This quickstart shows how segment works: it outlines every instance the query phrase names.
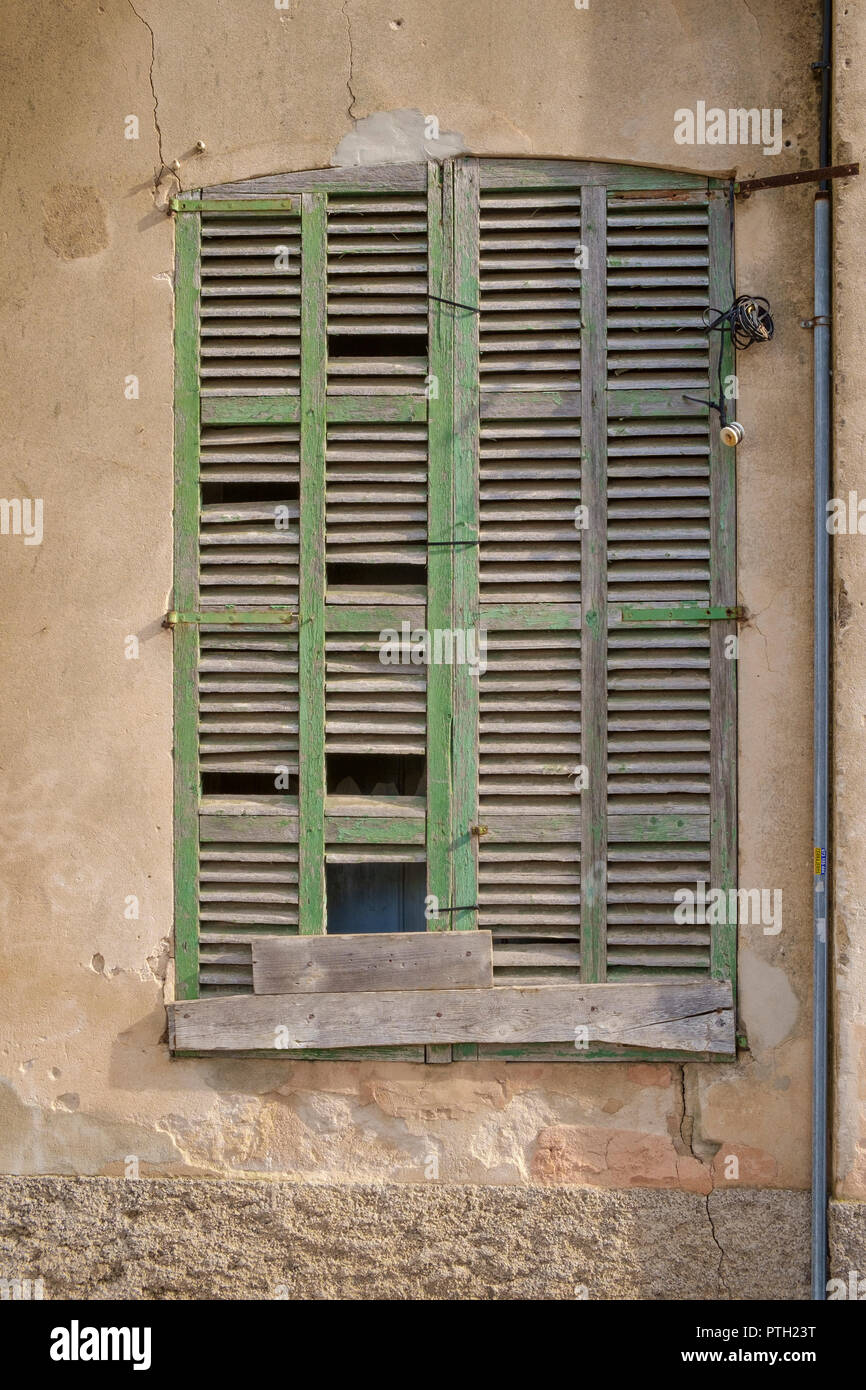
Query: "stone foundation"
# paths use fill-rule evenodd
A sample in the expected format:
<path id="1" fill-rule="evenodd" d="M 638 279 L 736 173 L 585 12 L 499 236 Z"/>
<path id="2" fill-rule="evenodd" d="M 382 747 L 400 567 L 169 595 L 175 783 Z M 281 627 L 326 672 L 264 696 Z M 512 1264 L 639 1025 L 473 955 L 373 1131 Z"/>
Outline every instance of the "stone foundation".
<path id="1" fill-rule="evenodd" d="M 0 1179 L 0 1276 L 44 1280 L 45 1299 L 532 1299 L 670 1300 L 807 1299 L 809 1295 L 809 1197 L 800 1191 L 746 1189 L 699 1194 L 662 1189 L 598 1190 L 563 1186 L 539 1188 L 393 1184 L 361 1185 L 239 1181 L 39 1177 Z M 833 1271 L 857 1259 L 866 1270 L 866 1206 L 835 1204 Z"/>

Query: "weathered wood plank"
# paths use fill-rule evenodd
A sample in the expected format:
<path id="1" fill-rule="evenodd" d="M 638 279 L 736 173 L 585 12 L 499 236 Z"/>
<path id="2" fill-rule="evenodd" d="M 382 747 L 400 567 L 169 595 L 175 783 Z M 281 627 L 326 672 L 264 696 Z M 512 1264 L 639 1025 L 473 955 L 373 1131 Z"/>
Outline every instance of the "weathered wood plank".
<path id="1" fill-rule="evenodd" d="M 370 1047 L 335 1049 L 294 1049 L 291 1054 L 292 1061 L 348 1061 L 407 1062 L 421 1063 L 425 1061 L 426 1048 L 422 1045 L 399 1047 Z M 285 1054 L 269 1049 L 249 1049 L 224 1052 L 219 1055 L 228 1059 L 271 1059 Z M 178 1059 L 205 1058 L 212 1055 L 212 1051 L 178 1049 L 174 1045 L 174 1039 L 170 1037 L 171 1054 Z M 699 1057 L 688 1057 L 684 1060 L 707 1060 Z"/>
<path id="2" fill-rule="evenodd" d="M 616 434 L 615 419 L 621 417 L 628 419 L 661 416 L 686 416 L 705 417 L 708 413 L 708 407 L 698 401 L 688 401 L 680 389 L 654 388 L 615 388 L 610 390 L 608 397 L 608 413 L 614 422 L 611 426 L 611 433 Z"/>
<path id="3" fill-rule="evenodd" d="M 663 843 L 675 841 L 703 842 L 710 839 L 710 819 L 708 815 L 672 812 L 668 813 L 648 814 L 642 811 L 633 813 L 614 813 L 610 815 L 608 825 L 608 841 L 629 842 Z"/>
<path id="4" fill-rule="evenodd" d="M 300 198 L 250 199 L 227 199 L 223 198 L 207 201 L 187 196 L 170 199 L 170 205 L 173 211 L 192 211 L 200 213 L 238 213 L 251 215 L 281 211 L 294 214 L 300 214 Z"/>
<path id="5" fill-rule="evenodd" d="M 581 394 L 579 390 L 570 391 L 560 390 L 530 391 L 501 391 L 488 388 L 481 390 L 480 397 L 481 418 L 485 423 L 491 420 L 540 418 L 547 419 L 561 417 L 572 419 L 580 417 L 581 408 Z"/>
<path id="6" fill-rule="evenodd" d="M 583 620 L 581 644 L 581 760 L 586 769 L 586 784 L 581 793 L 581 980 L 598 983 L 606 979 L 607 775 L 607 522 L 606 299 L 606 188 L 590 186 L 583 188 L 581 203 L 581 239 L 587 253 L 581 288 L 581 374 L 584 382 L 581 430 L 581 503 L 587 510 L 588 528 L 581 532 L 581 604 Z"/>
<path id="7" fill-rule="evenodd" d="M 357 818 L 372 817 L 398 818 L 405 817 L 423 821 L 426 811 L 424 797 L 396 796 L 370 796 L 330 794 L 326 800 L 326 812 L 328 816 Z"/>
<path id="8" fill-rule="evenodd" d="M 485 189 L 528 188 L 548 189 L 591 184 L 613 189 L 674 189 L 707 188 L 706 175 L 679 173 L 653 167 L 553 159 L 540 160 L 517 158 L 489 158 L 479 160 L 481 188 Z M 210 197 L 212 190 L 205 190 Z"/>
<path id="9" fill-rule="evenodd" d="M 313 190 L 347 192 L 417 191 L 422 193 L 426 186 L 426 165 L 409 163 L 311 170 L 260 176 L 246 180 L 203 188 L 202 195 L 209 199 L 245 199 L 255 197 L 279 197 L 284 194 L 309 192 Z"/>
<path id="10" fill-rule="evenodd" d="M 390 817 L 378 816 L 368 817 L 362 816 L 344 817 L 327 814 L 325 821 L 325 838 L 327 845 L 384 845 L 423 846 L 425 842 L 425 819 L 396 815 Z"/>
<path id="11" fill-rule="evenodd" d="M 581 628 L 581 604 L 533 603 L 503 603 L 482 603 L 480 610 L 481 628 L 491 631 L 522 631 L 539 630 L 547 632 Z"/>
<path id="12" fill-rule="evenodd" d="M 300 817 L 299 856 L 299 931 L 306 936 L 325 932 L 325 850 L 324 827 L 325 773 L 325 435 L 325 398 L 327 371 L 326 305 L 327 223 L 325 195 L 304 193 L 302 224 L 302 284 L 304 308 L 301 355 L 301 495 L 302 501 L 299 642 L 299 795 Z"/>
<path id="13" fill-rule="evenodd" d="M 427 417 L 428 405 L 425 395 L 342 395 L 328 394 L 326 402 L 327 419 L 329 423 L 423 423 Z"/>
<path id="14" fill-rule="evenodd" d="M 198 605 L 199 439 L 199 377 L 200 215 L 191 212 L 179 214 L 176 223 L 175 381 L 174 418 L 174 609 L 196 610 Z M 197 916 L 199 771 L 198 760 L 198 629 L 195 625 L 176 628 L 174 634 L 174 902 L 176 992 L 179 999 L 192 999 L 198 996 L 198 923 Z"/>
<path id="15" fill-rule="evenodd" d="M 403 622 L 408 622 L 412 630 L 426 628 L 426 610 L 423 605 L 390 607 L 384 605 L 364 607 L 349 604 L 343 605 L 328 602 L 325 609 L 325 623 L 327 632 L 354 633 L 373 632 L 378 633 L 386 629 L 394 629 L 401 635 Z"/>
<path id="16" fill-rule="evenodd" d="M 256 995 L 307 993 L 351 993 L 356 991 L 445 990 L 492 987 L 492 940 L 490 932 L 452 933 L 397 932 L 392 933 L 324 936 L 320 938 L 259 938 L 252 941 L 253 984 Z"/>
<path id="17" fill-rule="evenodd" d="M 676 1048 L 734 1056 L 735 1034 L 730 981 L 709 980 L 686 982 L 650 982 L 444 990 L 371 991 L 354 994 L 228 996 L 169 1004 L 176 1049 L 219 1052 L 407 1044 L 418 1043 L 518 1043 L 630 1041 L 635 1047 Z"/>
<path id="18" fill-rule="evenodd" d="M 248 395 L 208 396 L 201 402 L 201 424 L 238 425 L 261 423 L 272 424 L 295 423 L 300 419 L 300 398 L 298 394 L 290 395 Z"/>

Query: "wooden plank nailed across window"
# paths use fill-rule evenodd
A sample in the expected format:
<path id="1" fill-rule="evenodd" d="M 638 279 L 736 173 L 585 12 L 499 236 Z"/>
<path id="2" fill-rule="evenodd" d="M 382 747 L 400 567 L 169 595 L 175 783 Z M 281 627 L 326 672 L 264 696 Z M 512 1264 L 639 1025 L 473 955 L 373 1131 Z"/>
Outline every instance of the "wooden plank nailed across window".
<path id="1" fill-rule="evenodd" d="M 492 987 L 492 949 L 490 932 L 430 934 L 411 932 L 287 939 L 261 938 L 252 943 L 253 986 L 256 994 L 279 995 L 297 993 L 347 993 L 371 990 L 432 990 Z"/>
<path id="2" fill-rule="evenodd" d="M 736 1050 L 730 981 L 708 980 L 683 983 L 664 982 L 543 987 L 506 986 L 487 989 L 380 991 L 310 995 L 278 995 L 198 1000 L 170 1006 L 176 1048 L 183 1050 L 241 1051 L 247 1049 L 271 1049 L 276 1053 L 294 1048 L 437 1043 L 512 1043 L 572 1042 L 577 1058 L 582 1046 L 614 1039 L 645 1047 L 677 1048 L 729 1056 Z"/>

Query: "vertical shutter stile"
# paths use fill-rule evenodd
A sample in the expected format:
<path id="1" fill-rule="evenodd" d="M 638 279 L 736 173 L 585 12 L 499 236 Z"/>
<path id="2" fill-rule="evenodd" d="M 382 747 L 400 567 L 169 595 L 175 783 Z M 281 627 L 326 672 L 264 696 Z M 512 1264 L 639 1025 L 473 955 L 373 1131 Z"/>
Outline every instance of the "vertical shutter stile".
<path id="1" fill-rule="evenodd" d="M 193 610 L 197 607 L 198 587 L 199 449 L 199 342 L 201 226 L 198 212 L 185 212 L 178 215 L 176 234 L 175 374 L 174 426 L 175 430 L 174 605 L 179 610 Z M 176 995 L 181 1000 L 197 998 L 199 990 L 198 857 L 199 770 L 198 765 L 198 628 L 191 624 L 179 627 L 174 634 L 174 894 Z"/>
<path id="2" fill-rule="evenodd" d="M 298 630 L 299 674 L 299 932 L 303 935 L 325 932 L 325 803 L 326 781 L 325 754 L 325 465 L 327 341 L 326 334 L 326 197 L 321 191 L 302 195 L 302 293 L 300 463 L 301 562 Z"/>
<path id="3" fill-rule="evenodd" d="M 454 314 L 452 306 L 444 301 L 453 299 L 453 270 L 450 257 L 450 225 L 453 214 L 453 185 L 451 165 L 428 164 L 429 308 L 429 370 L 428 413 L 429 451 L 427 512 L 429 545 L 427 551 L 427 630 L 451 630 L 454 552 L 450 545 L 452 521 L 451 510 L 453 482 L 452 433 Z M 452 907 L 451 799 L 452 667 L 448 663 L 430 664 L 427 673 L 427 892 L 442 907 Z M 431 930 L 451 930 L 450 914 L 428 919 Z"/>
<path id="4" fill-rule="evenodd" d="M 710 626 L 711 741 L 710 826 L 712 884 L 728 892 L 737 886 L 737 664 L 725 651 L 726 638 L 737 636 L 737 624 L 715 621 Z M 724 606 L 736 603 L 736 451 L 722 445 L 718 432 L 713 431 L 710 449 L 710 529 L 711 543 L 710 604 Z M 709 196 L 709 304 L 726 306 L 735 298 L 730 193 L 711 185 Z M 723 921 L 711 930 L 711 976 L 732 981 L 736 1001 L 737 924 L 726 911 Z M 734 351 L 730 335 L 713 334 L 709 346 L 709 382 L 726 381 L 735 370 Z"/>
<path id="5" fill-rule="evenodd" d="M 428 469 L 428 539 L 433 542 L 427 549 L 427 631 L 452 630 L 454 549 L 450 544 L 452 529 L 453 461 L 452 439 L 454 374 L 454 309 L 447 301 L 454 300 L 450 234 L 453 216 L 453 166 L 430 163 L 428 169 L 429 306 L 428 311 L 429 370 L 428 411 L 429 462 Z M 453 667 L 448 663 L 433 664 L 427 670 L 427 788 L 426 809 L 427 893 L 440 908 L 453 906 L 453 859 L 451 839 Z M 451 1043 L 426 1047 L 427 1062 L 450 1063 L 453 1055 Z M 430 930 L 450 931 L 453 925 L 449 911 L 427 919 Z"/>
<path id="6" fill-rule="evenodd" d="M 479 442 L 479 342 L 478 209 L 479 199 L 478 168 L 476 160 L 460 160 L 453 162 L 453 203 L 452 236 L 454 309 L 453 466 L 453 629 L 468 645 L 471 636 L 478 652 L 483 623 L 478 604 L 479 540 L 478 452 Z M 478 903 L 478 731 L 479 677 L 466 661 L 455 661 L 453 672 L 453 816 L 452 823 L 454 912 L 452 930 L 473 930 L 480 926 Z M 457 1061 L 477 1058 L 477 1044 L 455 1043 L 453 1053 Z"/>
<path id="7" fill-rule="evenodd" d="M 582 443 L 581 498 L 587 518 L 582 555 L 582 665 L 581 710 L 582 744 L 586 781 L 581 800 L 581 980 L 587 983 L 607 980 L 607 660 L 608 638 L 607 588 L 607 441 L 605 360 L 606 356 L 606 188 L 590 184 L 583 189 L 582 237 L 586 260 L 582 293 Z"/>

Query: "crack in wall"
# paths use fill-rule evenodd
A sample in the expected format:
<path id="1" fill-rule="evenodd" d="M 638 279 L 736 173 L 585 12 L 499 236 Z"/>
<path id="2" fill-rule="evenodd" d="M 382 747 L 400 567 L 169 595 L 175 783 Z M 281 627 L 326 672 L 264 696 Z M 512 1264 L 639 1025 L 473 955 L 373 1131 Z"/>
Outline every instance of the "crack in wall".
<path id="1" fill-rule="evenodd" d="M 681 1100 L 681 1113 L 679 1123 L 680 1139 L 689 1155 L 694 1158 L 698 1157 L 694 1151 L 692 1142 L 693 1134 L 693 1121 L 687 1109 L 685 1063 L 679 1069 Z M 688 1132 L 685 1131 L 688 1124 Z"/>
<path id="2" fill-rule="evenodd" d="M 356 96 L 353 86 L 354 62 L 354 51 L 350 16 L 348 12 L 349 0 L 345 0 L 341 12 L 346 23 L 348 46 L 348 74 L 346 80 L 346 86 L 350 99 L 347 109 L 347 114 L 353 122 L 357 119 L 354 109 L 356 102 Z"/>
<path id="3" fill-rule="evenodd" d="M 155 86 L 154 72 L 156 59 L 155 50 L 155 35 L 152 26 L 138 11 L 132 1 L 128 0 L 129 7 L 138 20 L 144 25 L 148 32 L 150 40 L 151 56 L 149 68 L 149 82 L 153 103 L 153 120 L 157 143 L 157 149 L 159 164 L 154 180 L 154 196 L 157 196 L 163 173 L 168 173 L 175 182 L 179 191 L 181 186 L 180 181 L 175 171 L 165 163 L 163 152 L 162 132 L 159 121 L 158 108 L 158 99 Z"/>
<path id="4" fill-rule="evenodd" d="M 725 1256 L 724 1249 L 718 1239 L 710 1207 L 710 1198 L 714 1194 L 710 1193 L 705 1196 L 705 1208 L 712 1238 L 719 1252 L 719 1261 L 716 1273 L 719 1288 L 730 1298 L 730 1291 L 722 1275 L 722 1267 Z"/>

